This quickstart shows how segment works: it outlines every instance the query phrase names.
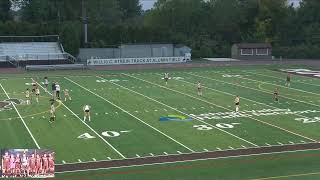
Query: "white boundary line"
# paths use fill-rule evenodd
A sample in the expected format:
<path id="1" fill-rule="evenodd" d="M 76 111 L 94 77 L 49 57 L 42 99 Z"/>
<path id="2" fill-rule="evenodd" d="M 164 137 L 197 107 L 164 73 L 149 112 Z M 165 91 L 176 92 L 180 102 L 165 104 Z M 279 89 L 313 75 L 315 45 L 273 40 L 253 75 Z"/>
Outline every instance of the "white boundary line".
<path id="1" fill-rule="evenodd" d="M 276 79 L 283 80 L 284 82 L 284 79 L 274 76 L 261 74 L 260 73 L 256 73 L 248 71 L 242 71 L 246 73 L 262 76 L 267 77 L 268 77 Z M 303 82 L 299 81 L 295 81 L 295 83 L 299 83 L 313 86 L 318 86 L 319 88 L 320 85 L 308 83 Z M 304 77 L 306 76 L 302 76 L 300 77 Z M 301 90 L 300 88 L 299 90 Z"/>
<path id="2" fill-rule="evenodd" d="M 113 84 L 129 91 L 144 97 L 157 103 L 167 107 L 182 114 L 189 116 L 188 114 L 179 110 L 178 109 L 161 102 L 145 95 L 130 89 L 123 86 L 115 83 L 113 82 L 107 81 L 110 82 L 112 84 Z M 197 118 L 196 119 L 196 120 L 212 127 L 219 130 L 232 136 L 236 138 L 246 142 L 257 147 L 259 146 L 249 141 L 242 138 L 231 133 L 217 127 L 211 124 L 201 120 Z M 103 78 L 96 76 L 99 78 L 103 79 Z M 128 76 L 130 76 L 129 74 Z M 104 80 L 106 80 L 105 78 Z"/>
<path id="3" fill-rule="evenodd" d="M 86 126 L 101 139 L 110 147 L 123 158 L 126 159 L 126 157 L 121 153 L 113 146 L 105 139 L 90 126 L 86 123 L 76 114 L 70 109 L 61 101 L 61 104 L 68 110 L 76 117 Z M 36 80 L 36 83 L 44 90 L 45 90 L 44 86 L 43 88 Z M 53 95 L 48 91 L 46 92 L 50 95 Z"/>
<path id="4" fill-rule="evenodd" d="M 143 79 L 138 78 L 133 76 L 128 75 L 126 76 L 132 77 L 136 79 L 150 83 L 158 86 L 172 91 L 181 94 L 185 95 L 204 102 L 221 108 L 230 111 L 230 109 L 216 104 L 210 102 L 193 96 L 185 93 L 183 93 L 179 91 L 166 87 L 150 82 Z M 264 124 L 280 129 L 284 131 L 288 132 L 297 136 L 299 136 L 312 141 L 316 142 L 318 141 L 298 134 L 285 129 L 274 125 L 257 119 L 252 117 L 247 117 L 249 118 Z M 179 81 L 186 82 L 192 84 L 194 84 L 186 81 L 178 80 L 176 80 Z"/>
<path id="5" fill-rule="evenodd" d="M 13 102 L 10 102 L 14 108 L 21 120 L 23 124 L 27 130 L 29 134 L 34 142 L 38 149 L 41 149 L 39 145 L 33 135 L 28 127 L 25 122 L 18 110 Z M 6 95 L 9 100 L 10 98 L 8 94 L 0 82 L 0 85 L 2 89 Z"/>
<path id="6" fill-rule="evenodd" d="M 115 104 L 103 97 L 95 93 L 79 84 L 75 82 L 68 78 L 64 77 L 67 80 L 78 86 L 94 95 L 102 99 L 110 104 L 115 107 L 134 118 L 140 122 L 151 128 L 161 134 L 178 144 L 192 152 L 196 152 L 190 148 L 186 146 L 180 142 L 171 137 L 154 127 L 150 125 L 144 121 L 132 114 Z"/>
<path id="7" fill-rule="evenodd" d="M 101 168 L 93 169 L 77 170 L 71 171 L 57 172 L 55 172 L 59 174 L 76 172 L 91 171 L 104 170 L 113 169 L 117 169 L 135 167 L 140 167 L 156 165 L 170 164 L 179 163 L 189 162 L 202 161 L 212 160 L 219 159 L 237 158 L 241 157 L 260 156 L 264 155 L 281 154 L 289 153 L 302 152 L 311 151 L 320 150 L 320 148 L 317 148 L 313 149 L 298 150 L 288 151 L 277 152 L 265 153 L 256 154 L 240 155 L 234 156 L 220 157 L 210 158 L 200 159 L 188 160 L 180 161 L 168 162 L 158 163 L 154 163 L 138 165 L 132 165 L 115 167 Z"/>

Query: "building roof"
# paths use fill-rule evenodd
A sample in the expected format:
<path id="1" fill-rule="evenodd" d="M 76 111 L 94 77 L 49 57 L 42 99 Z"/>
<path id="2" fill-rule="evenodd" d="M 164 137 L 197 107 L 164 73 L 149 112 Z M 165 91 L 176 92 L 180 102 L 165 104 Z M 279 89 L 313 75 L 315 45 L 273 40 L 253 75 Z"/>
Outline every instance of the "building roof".
<path id="1" fill-rule="evenodd" d="M 234 44 L 239 48 L 272 48 L 271 44 L 269 43 L 237 43 L 239 44 Z"/>

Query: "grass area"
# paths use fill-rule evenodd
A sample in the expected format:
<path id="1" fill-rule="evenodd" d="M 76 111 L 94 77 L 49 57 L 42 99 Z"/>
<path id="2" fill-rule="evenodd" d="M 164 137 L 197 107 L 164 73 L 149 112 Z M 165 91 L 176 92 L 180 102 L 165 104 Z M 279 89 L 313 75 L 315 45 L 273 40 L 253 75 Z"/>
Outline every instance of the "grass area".
<path id="1" fill-rule="evenodd" d="M 55 103 L 57 110 L 57 119 L 55 123 L 49 124 L 49 101 L 52 95 L 41 89 L 40 103 L 35 102 L 34 97 L 31 105 L 19 104 L 0 111 L 0 148 L 43 148 L 56 150 L 56 164 L 153 156 L 222 150 L 255 147 L 316 142 L 320 137 L 318 124 L 320 119 L 320 95 L 319 91 L 320 79 L 293 75 L 291 88 L 284 87 L 286 74 L 275 70 L 277 66 L 270 67 L 214 68 L 183 69 L 170 71 L 171 78 L 167 86 L 162 78 L 165 70 L 125 71 L 102 71 L 36 72 L 21 74 L 0 74 L 0 83 L 2 87 L 0 93 L 0 101 L 12 98 L 25 100 L 24 90 L 31 87 L 31 77 L 42 86 L 43 77 L 47 76 L 50 82 L 57 81 L 63 89 L 69 89 L 73 101 Z M 159 171 L 142 173 L 141 178 L 150 179 L 151 175 L 161 174 L 162 179 L 168 179 L 170 174 L 174 177 L 192 178 L 201 173 L 207 178 L 214 174 L 216 179 L 251 178 L 296 173 L 290 169 L 285 173 L 280 173 L 281 165 L 291 162 L 297 168 L 302 168 L 297 173 L 309 173 L 308 168 L 313 168 L 310 157 L 310 161 L 301 159 L 279 161 L 279 165 L 273 161 L 265 164 L 266 172 L 262 173 L 264 161 L 257 161 L 257 169 L 250 174 L 248 169 L 242 168 L 249 174 L 241 174 L 241 164 L 235 165 L 235 170 L 230 171 L 232 164 L 212 170 L 211 161 L 214 165 L 217 160 L 211 160 L 207 162 L 195 162 L 195 168 L 183 175 L 184 170 L 178 168 L 167 174 Z M 86 103 L 91 106 L 92 122 L 83 122 L 83 107 Z M 240 113 L 234 114 L 234 99 L 237 94 L 241 97 Z M 278 86 L 280 93 L 280 102 L 275 102 L 272 97 L 274 89 Z M 203 96 L 198 96 L 196 84 L 199 80 L 203 85 Z M 159 121 L 160 117 L 164 118 L 173 115 L 179 118 L 174 121 Z M 127 171 L 125 170 L 106 170 L 107 174 Z M 143 172 L 144 167 L 136 167 L 132 171 Z M 208 163 L 204 168 L 199 168 L 198 163 Z M 235 160 L 220 159 L 221 163 Z M 119 175 L 119 179 L 125 178 L 126 173 Z M 178 166 L 180 164 L 170 164 L 168 168 Z M 167 167 L 167 165 L 160 165 L 159 169 Z M 285 154 L 280 156 L 290 156 Z"/>

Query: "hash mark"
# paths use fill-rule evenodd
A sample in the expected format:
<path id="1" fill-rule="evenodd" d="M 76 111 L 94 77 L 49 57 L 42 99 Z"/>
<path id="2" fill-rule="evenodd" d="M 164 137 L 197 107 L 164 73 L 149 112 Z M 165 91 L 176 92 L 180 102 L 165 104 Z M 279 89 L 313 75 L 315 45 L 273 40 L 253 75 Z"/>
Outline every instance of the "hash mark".
<path id="1" fill-rule="evenodd" d="M 166 155 L 168 155 L 168 153 L 166 152 L 163 153 Z"/>
<path id="2" fill-rule="evenodd" d="M 222 149 L 218 147 L 216 148 L 221 151 Z"/>
<path id="3" fill-rule="evenodd" d="M 78 160 L 79 162 L 83 162 L 79 159 Z"/>
<path id="4" fill-rule="evenodd" d="M 64 165 L 66 163 L 63 159 L 62 162 Z"/>
<path id="5" fill-rule="evenodd" d="M 270 144 L 266 143 L 264 143 L 268 146 L 272 146 Z"/>
<path id="6" fill-rule="evenodd" d="M 294 142 L 290 141 L 289 142 L 289 143 L 294 144 L 296 144 Z"/>
<path id="7" fill-rule="evenodd" d="M 182 154 L 180 151 L 177 151 L 177 153 Z"/>
<path id="8" fill-rule="evenodd" d="M 235 149 L 231 146 L 229 146 L 230 149 Z"/>
<path id="9" fill-rule="evenodd" d="M 95 160 L 97 159 L 93 158 L 92 157 L 93 161 L 97 161 Z"/>
<path id="10" fill-rule="evenodd" d="M 281 142 L 277 142 L 278 144 L 283 145 Z"/>
<path id="11" fill-rule="evenodd" d="M 246 146 L 242 145 L 240 145 L 244 148 L 248 148 Z"/>
<path id="12" fill-rule="evenodd" d="M 152 156 L 154 156 L 154 154 L 152 153 L 148 153 Z"/>
<path id="13" fill-rule="evenodd" d="M 136 154 L 136 157 L 140 158 L 140 155 Z"/>
<path id="14" fill-rule="evenodd" d="M 207 152 L 208 152 L 208 149 L 202 149 Z"/>
<path id="15" fill-rule="evenodd" d="M 301 140 L 302 143 L 307 143 L 305 141 Z"/>
<path id="16" fill-rule="evenodd" d="M 106 158 L 109 160 L 111 160 L 111 158 L 109 157 Z"/>

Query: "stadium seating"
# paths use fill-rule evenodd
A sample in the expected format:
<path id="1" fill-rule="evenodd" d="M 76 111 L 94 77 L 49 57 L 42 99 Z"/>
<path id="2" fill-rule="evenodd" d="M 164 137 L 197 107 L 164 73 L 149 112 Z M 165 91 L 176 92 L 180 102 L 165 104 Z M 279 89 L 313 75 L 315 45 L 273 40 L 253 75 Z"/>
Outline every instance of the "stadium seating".
<path id="1" fill-rule="evenodd" d="M 13 59 L 19 61 L 41 60 L 59 60 L 66 59 L 65 55 L 62 53 L 64 53 L 59 44 L 60 43 L 54 42 L 21 42 L 17 43 L 0 43 L 0 56 L 2 60 L 7 59 Z"/>

